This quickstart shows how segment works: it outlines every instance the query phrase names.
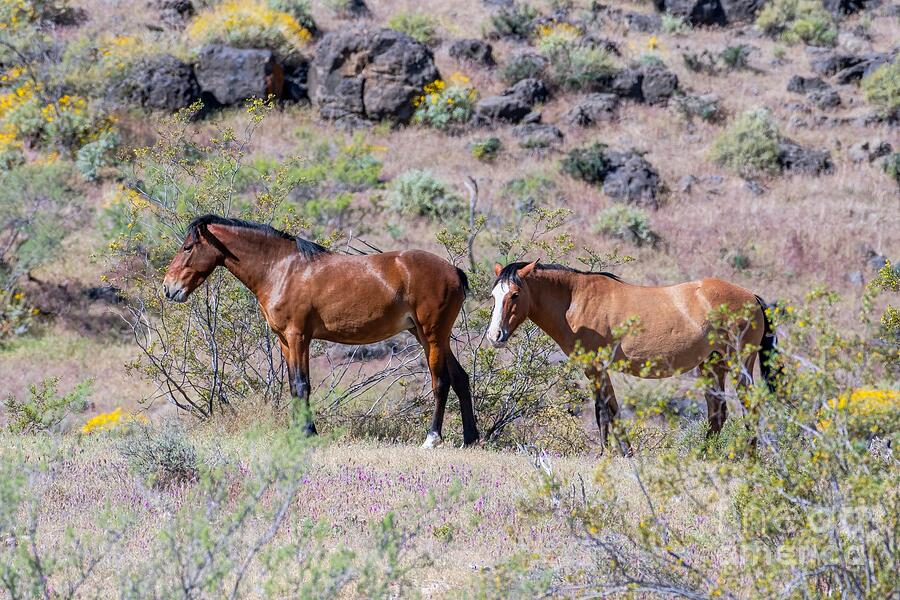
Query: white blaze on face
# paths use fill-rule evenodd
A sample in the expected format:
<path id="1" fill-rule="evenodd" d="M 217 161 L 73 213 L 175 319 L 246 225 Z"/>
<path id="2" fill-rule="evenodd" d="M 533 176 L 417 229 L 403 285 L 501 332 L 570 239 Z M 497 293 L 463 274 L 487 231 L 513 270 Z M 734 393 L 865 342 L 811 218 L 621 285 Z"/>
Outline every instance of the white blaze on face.
<path id="1" fill-rule="evenodd" d="M 487 335 L 489 340 L 493 341 L 497 340 L 499 336 L 503 305 L 503 301 L 509 291 L 509 285 L 505 282 L 499 282 L 493 289 L 492 294 L 494 301 L 494 306 L 491 320 Z"/>

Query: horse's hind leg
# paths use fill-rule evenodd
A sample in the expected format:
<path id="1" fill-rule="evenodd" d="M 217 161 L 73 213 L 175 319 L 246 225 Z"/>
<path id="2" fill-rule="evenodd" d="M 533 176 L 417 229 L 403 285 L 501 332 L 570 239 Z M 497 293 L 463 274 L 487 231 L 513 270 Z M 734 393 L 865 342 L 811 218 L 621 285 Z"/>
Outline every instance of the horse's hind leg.
<path id="1" fill-rule="evenodd" d="M 309 351 L 309 340 L 301 335 L 288 336 L 287 343 L 282 345 L 282 350 L 287 364 L 292 398 L 292 420 L 294 425 L 302 425 L 305 435 L 316 435 L 317 431 L 313 419 L 312 410 L 310 406 Z"/>
<path id="2" fill-rule="evenodd" d="M 439 446 L 442 442 L 442 429 L 444 416 L 451 383 L 451 375 L 447 363 L 448 349 L 443 348 L 434 340 L 430 340 L 428 335 L 415 329 L 409 330 L 419 341 L 423 348 L 430 372 L 432 383 L 432 391 L 435 401 L 435 406 L 432 419 L 423 448 L 431 448 Z"/>
<path id="3" fill-rule="evenodd" d="M 610 430 L 618 413 L 618 406 L 613 387 L 607 373 L 601 372 L 594 376 L 596 388 L 595 393 L 595 415 L 601 439 L 601 453 L 607 449 Z M 617 441 L 623 456 L 629 456 L 633 453 L 626 438 L 619 439 L 613 431 L 613 435 Z"/>
<path id="4" fill-rule="evenodd" d="M 480 436 L 478 431 L 472 402 L 469 376 L 462 367 L 453 353 L 448 349 L 447 362 L 451 378 L 452 387 L 459 400 L 463 427 L 464 444 L 468 446 L 477 443 Z"/>
<path id="5" fill-rule="evenodd" d="M 727 404 L 725 398 L 725 383 L 727 372 L 725 368 L 713 362 L 709 365 L 708 372 L 710 372 L 713 378 L 713 384 L 707 387 L 704 393 L 707 403 L 709 427 L 707 434 L 707 438 L 720 432 L 727 418 Z"/>

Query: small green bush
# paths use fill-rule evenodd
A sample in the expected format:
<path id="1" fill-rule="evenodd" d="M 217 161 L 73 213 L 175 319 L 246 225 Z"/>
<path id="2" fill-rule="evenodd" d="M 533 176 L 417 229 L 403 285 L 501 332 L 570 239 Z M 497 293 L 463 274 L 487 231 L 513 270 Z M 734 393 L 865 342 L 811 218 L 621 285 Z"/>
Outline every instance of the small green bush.
<path id="1" fill-rule="evenodd" d="M 174 420 L 168 422 L 157 428 L 149 424 L 133 423 L 127 432 L 118 441 L 117 446 L 119 451 L 128 462 L 135 474 L 154 485 L 163 486 L 193 480 L 198 476 L 199 462 L 195 448 L 190 442 L 183 427 Z"/>
<path id="2" fill-rule="evenodd" d="M 100 170 L 112 164 L 113 154 L 119 143 L 119 137 L 116 132 L 110 130 L 103 133 L 94 141 L 88 143 L 81 147 L 76 153 L 75 166 L 87 181 L 96 181 L 99 176 Z"/>
<path id="3" fill-rule="evenodd" d="M 606 49 L 582 43 L 580 30 L 573 26 L 565 23 L 550 26 L 543 26 L 539 29 L 538 50 L 549 61 L 552 83 L 563 88 L 576 90 L 589 88 L 599 79 L 614 73 L 617 67 L 611 55 Z"/>
<path id="4" fill-rule="evenodd" d="M 434 19 L 430 16 L 422 13 L 415 13 L 401 12 L 392 16 L 389 20 L 387 24 L 389 28 L 407 35 L 419 42 L 426 45 L 430 45 L 436 42 L 436 28 Z"/>
<path id="5" fill-rule="evenodd" d="M 803 42 L 811 45 L 826 46 L 833 45 L 837 36 L 837 27 L 832 17 L 819 0 L 772 0 L 759 12 L 756 22 L 757 27 L 767 34 L 773 36 L 778 36 L 786 42 L 791 43 Z"/>
<path id="6" fill-rule="evenodd" d="M 766 109 L 752 109 L 742 114 L 723 132 L 716 139 L 711 150 L 711 158 L 716 162 L 733 170 L 746 177 L 754 176 L 766 173 L 775 173 L 779 171 L 779 147 L 780 135 L 771 112 Z"/>
<path id="7" fill-rule="evenodd" d="M 655 246 L 660 237 L 651 229 L 647 213 L 640 208 L 617 204 L 609 207 L 599 213 L 595 231 L 618 238 L 638 246 L 648 245 Z"/>
<path id="8" fill-rule="evenodd" d="M 288 14 L 302 27 L 314 34 L 319 30 L 312 16 L 312 12 L 309 0 L 268 0 L 269 7 L 276 11 Z"/>
<path id="9" fill-rule="evenodd" d="M 685 120 L 689 122 L 696 118 L 712 123 L 717 122 L 723 119 L 724 115 L 720 100 L 717 95 L 709 94 L 700 96 L 688 95 L 676 95 L 673 99 L 673 104 L 674 108 Z"/>
<path id="10" fill-rule="evenodd" d="M 502 8 L 490 18 L 490 27 L 489 36 L 498 38 L 511 37 L 526 38 L 532 34 L 532 23 L 539 13 L 528 3 L 520 4 L 516 3 Z"/>
<path id="11" fill-rule="evenodd" d="M 506 83 L 510 84 L 514 84 L 524 79 L 540 77 L 547 65 L 547 61 L 543 56 L 527 53 L 521 53 L 513 56 L 504 64 L 501 70 L 501 76 Z"/>
<path id="12" fill-rule="evenodd" d="M 581 180 L 591 184 L 602 184 L 609 170 L 609 164 L 606 156 L 607 144 L 596 142 L 589 146 L 571 150 L 561 162 L 562 171 L 573 178 Z"/>
<path id="13" fill-rule="evenodd" d="M 749 56 L 751 48 L 743 44 L 728 45 L 719 55 L 722 63 L 732 70 L 737 70 L 746 69 L 749 64 Z"/>
<path id="14" fill-rule="evenodd" d="M 439 220 L 457 215 L 462 210 L 462 202 L 460 198 L 446 187 L 444 183 L 435 178 L 430 171 L 425 170 L 411 169 L 401 174 L 391 181 L 386 198 L 388 209 L 404 215 L 425 217 L 434 220 Z"/>
<path id="15" fill-rule="evenodd" d="M 676 35 L 685 35 L 691 32 L 692 28 L 691 24 L 682 17 L 668 13 L 664 13 L 661 18 L 661 28 L 664 33 Z"/>
<path id="16" fill-rule="evenodd" d="M 867 101 L 874 105 L 883 116 L 890 117 L 900 115 L 900 59 L 896 59 L 891 63 L 883 64 L 862 80 L 861 86 Z"/>
<path id="17" fill-rule="evenodd" d="M 546 204 L 546 199 L 556 188 L 555 182 L 547 176 L 539 174 L 530 174 L 505 182 L 501 190 L 502 197 L 513 201 L 516 211 L 522 214 L 529 213 Z"/>
<path id="18" fill-rule="evenodd" d="M 491 162 L 498 156 L 502 146 L 500 139 L 495 137 L 491 137 L 474 141 L 471 147 L 471 155 L 478 160 L 485 162 Z"/>
<path id="19" fill-rule="evenodd" d="M 27 399 L 20 400 L 10 393 L 4 402 L 8 417 L 7 429 L 12 433 L 30 434 L 58 432 L 65 418 L 74 412 L 82 412 L 86 406 L 86 399 L 91 391 L 93 380 L 89 379 L 77 384 L 68 394 L 60 395 L 58 391 L 59 378 L 46 378 L 39 384 L 30 385 Z"/>
<path id="20" fill-rule="evenodd" d="M 900 186 L 900 152 L 895 152 L 887 156 L 883 164 L 883 169 L 886 175 L 896 182 L 899 188 Z"/>

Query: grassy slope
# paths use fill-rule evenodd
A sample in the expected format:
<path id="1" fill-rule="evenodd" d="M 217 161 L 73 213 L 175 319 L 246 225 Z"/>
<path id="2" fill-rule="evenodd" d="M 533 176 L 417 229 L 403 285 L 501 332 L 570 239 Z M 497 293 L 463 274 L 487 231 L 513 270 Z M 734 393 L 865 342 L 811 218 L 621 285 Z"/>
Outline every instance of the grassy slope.
<path id="1" fill-rule="evenodd" d="M 371 526 L 391 511 L 398 515 L 398 525 L 413 534 L 405 555 L 419 565 L 409 576 L 414 589 L 429 597 L 442 597 L 471 584 L 474 577 L 490 573 L 497 564 L 517 554 L 540 554 L 544 563 L 562 571 L 586 566 L 586 555 L 561 518 L 528 516 L 519 510 L 520 503 L 529 496 L 535 482 L 535 468 L 528 456 L 475 449 L 428 451 L 410 447 L 364 443 L 328 443 L 308 455 L 307 476 L 276 543 L 285 543 L 307 518 L 325 523 L 328 533 L 322 543 L 332 549 L 342 545 L 363 555 L 372 548 Z M 89 592 L 103 594 L 103 585 L 113 593 L 120 577 L 145 561 L 159 531 L 177 509 L 202 510 L 185 504 L 185 489 L 179 486 L 160 489 L 145 486 L 131 474 L 115 448 L 114 436 L 62 441 L 65 463 L 34 484 L 44 490 L 37 537 L 47 548 L 61 540 L 66 527 L 73 526 L 83 535 L 99 534 L 100 510 L 133 517 L 133 525 L 125 532 L 123 548 L 102 561 Z M 728 513 L 728 494 L 721 494 L 719 515 L 700 514 L 689 500 L 675 498 L 665 508 L 668 520 L 706 528 L 709 542 L 693 551 L 717 558 L 724 567 L 737 557 L 728 553 L 728 532 L 720 518 Z M 593 475 L 596 468 L 606 469 L 623 502 L 639 504 L 642 496 L 625 459 L 615 458 L 600 462 L 587 458 L 553 460 L 553 469 L 564 477 L 580 477 L 588 494 L 594 492 Z M 227 433 L 213 426 L 192 432 L 191 439 L 204 457 L 218 456 L 232 464 L 248 465 L 253 454 L 270 452 L 267 439 Z M 16 441 L 29 455 L 44 451 L 28 442 Z M 249 528 L 253 537 L 261 534 L 267 524 L 258 521 Z M 4 433 L 0 436 L 0 458 L 8 450 Z M 719 497 L 717 490 L 700 488 L 695 493 Z M 246 591 L 254 590 L 252 574 Z M 428 509 L 430 496 L 437 502 Z"/>

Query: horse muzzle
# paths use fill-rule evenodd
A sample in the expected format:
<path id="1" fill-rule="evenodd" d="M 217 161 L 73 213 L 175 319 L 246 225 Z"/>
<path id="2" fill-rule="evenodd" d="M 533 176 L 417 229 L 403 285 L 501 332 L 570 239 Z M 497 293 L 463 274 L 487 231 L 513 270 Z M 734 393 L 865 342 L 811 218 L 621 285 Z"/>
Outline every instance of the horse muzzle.
<path id="1" fill-rule="evenodd" d="M 163 290 L 166 298 L 173 302 L 182 303 L 186 301 L 188 296 L 188 293 L 180 283 L 163 283 Z"/>
<path id="2" fill-rule="evenodd" d="M 493 333 L 489 334 L 490 340 L 492 344 L 495 348 L 501 348 L 505 346 L 510 336 L 509 330 L 501 329 L 494 334 Z"/>

